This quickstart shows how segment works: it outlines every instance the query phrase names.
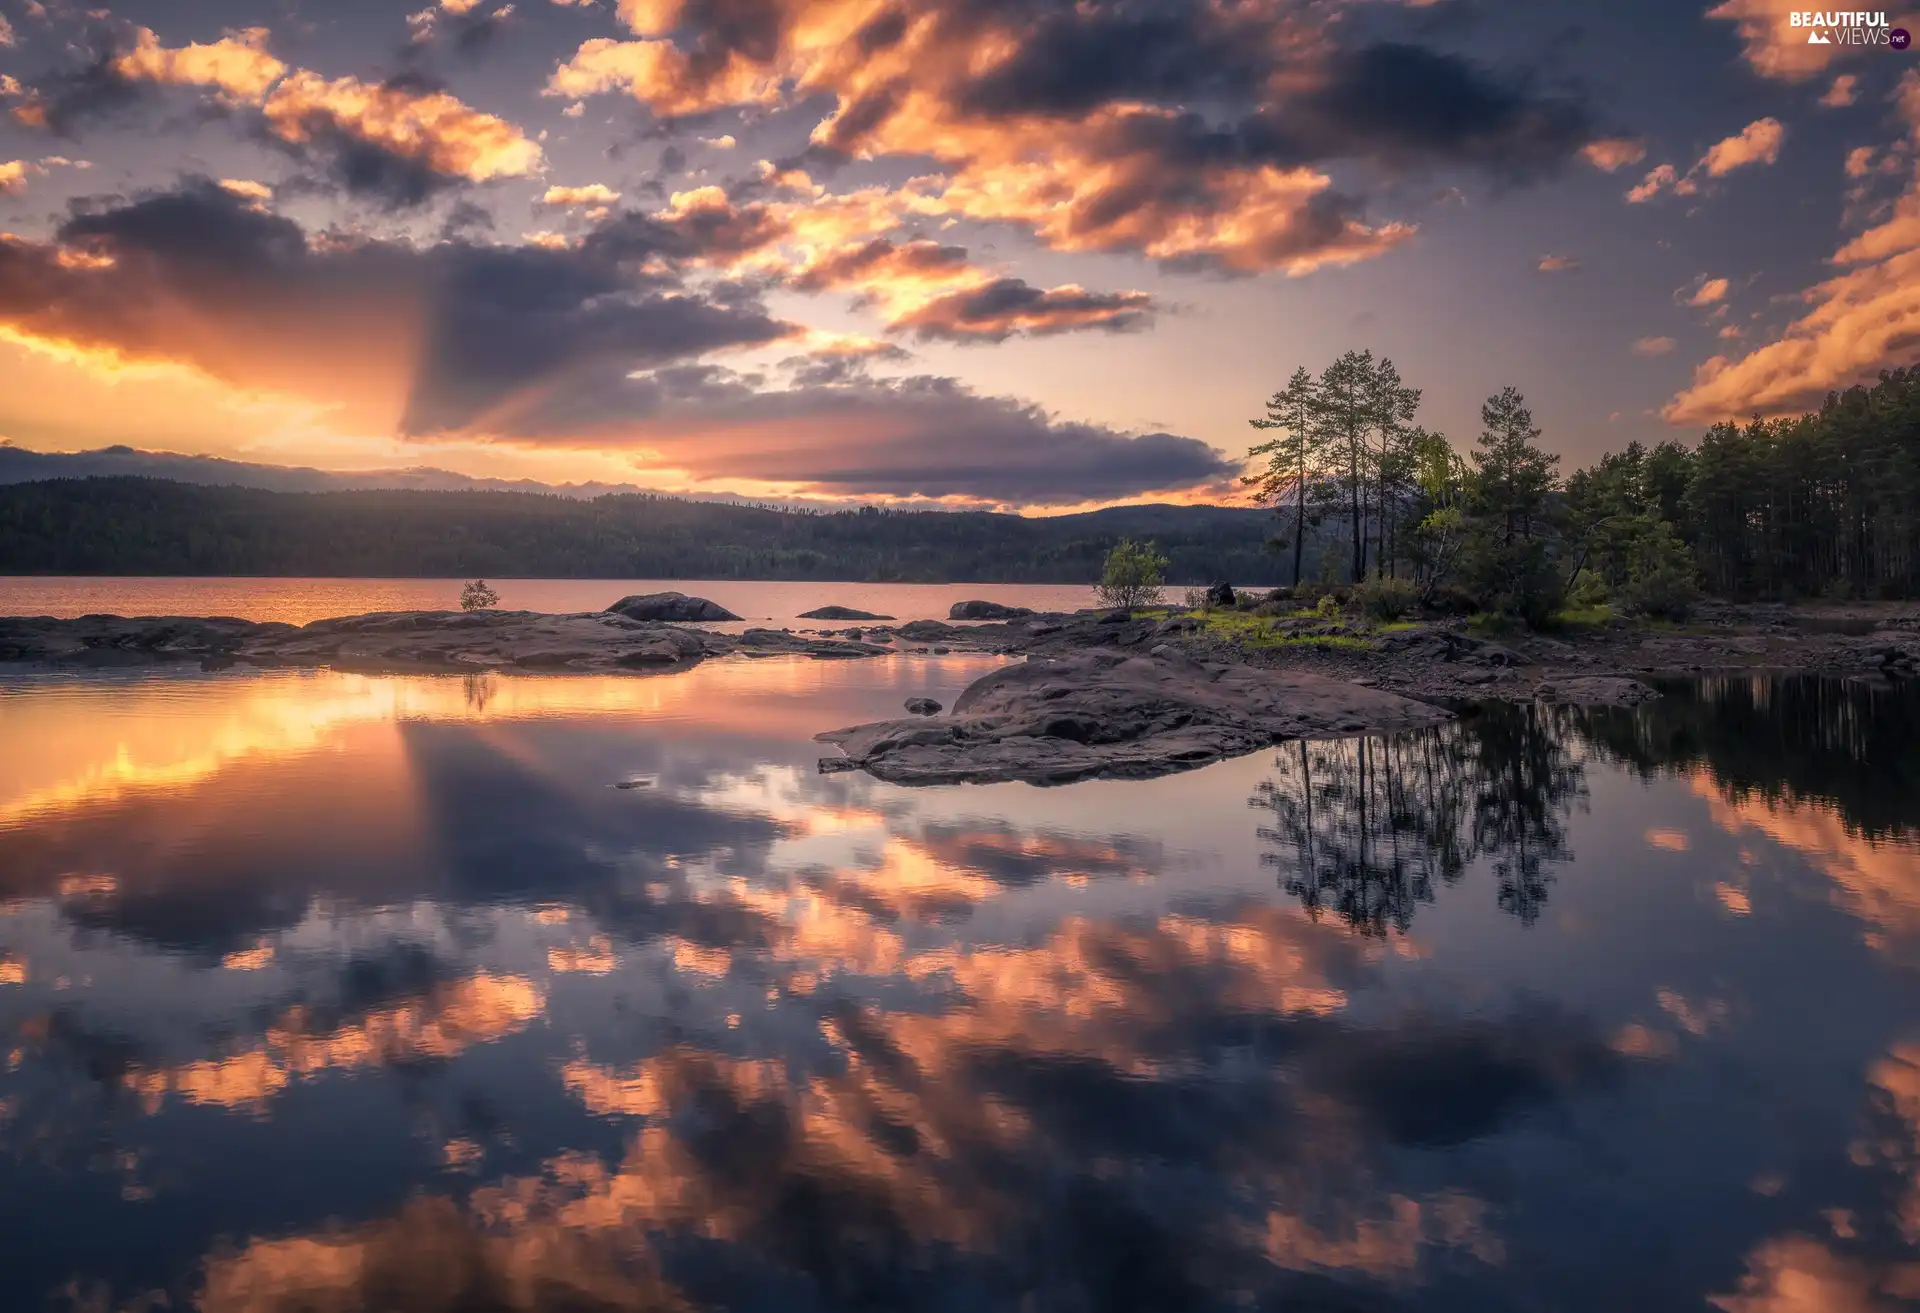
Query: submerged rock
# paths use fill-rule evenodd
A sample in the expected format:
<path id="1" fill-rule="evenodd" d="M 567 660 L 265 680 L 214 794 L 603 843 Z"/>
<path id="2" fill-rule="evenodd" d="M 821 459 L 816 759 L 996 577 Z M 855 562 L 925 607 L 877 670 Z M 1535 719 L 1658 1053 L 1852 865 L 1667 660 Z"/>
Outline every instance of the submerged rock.
<path id="1" fill-rule="evenodd" d="M 945 721 L 900 720 L 850 727 L 816 736 L 841 748 L 845 758 L 823 760 L 822 770 L 844 770 L 843 760 L 889 782 L 913 785 L 1017 780 L 1051 785 L 1095 777 L 1150 778 L 1250 752 L 1283 739 L 1394 731 L 1439 723 L 1451 714 L 1428 704 L 1314 675 L 1102 652 L 1006 666 L 969 686 Z"/>
<path id="2" fill-rule="evenodd" d="M 895 617 L 837 605 L 828 605 L 800 614 L 799 618 L 844 621 L 892 621 Z"/>
<path id="3" fill-rule="evenodd" d="M 949 620 L 1004 620 L 1029 617 L 1037 614 L 1030 608 L 1011 606 L 984 600 L 969 600 L 953 604 L 949 613 Z"/>
<path id="4" fill-rule="evenodd" d="M 653 594 L 631 595 L 621 599 L 607 608 L 608 612 L 635 620 L 667 622 L 702 622 L 735 621 L 741 618 L 708 599 L 689 596 L 675 590 Z"/>
<path id="5" fill-rule="evenodd" d="M 1580 705 L 1632 706 L 1660 697 L 1658 691 L 1641 681 L 1627 677 L 1605 676 L 1582 676 L 1548 680 L 1535 688 L 1535 697 L 1540 700 Z"/>

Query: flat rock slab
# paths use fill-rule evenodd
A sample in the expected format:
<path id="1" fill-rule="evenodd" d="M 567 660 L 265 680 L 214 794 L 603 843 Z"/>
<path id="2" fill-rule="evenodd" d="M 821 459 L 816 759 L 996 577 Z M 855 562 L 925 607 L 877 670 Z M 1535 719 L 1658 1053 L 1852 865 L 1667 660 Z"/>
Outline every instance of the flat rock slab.
<path id="1" fill-rule="evenodd" d="M 0 663 L 15 662 L 55 668 L 133 666 L 195 661 L 208 665 L 248 664 L 262 667 L 329 668 L 367 673 L 473 672 L 494 669 L 565 672 L 665 672 L 684 668 L 705 659 L 739 653 L 753 656 L 798 655 L 822 659 L 886 656 L 890 649 L 871 644 L 760 629 L 732 635 L 635 620 L 608 611 L 565 614 L 489 610 L 476 612 L 401 612 L 323 619 L 302 627 L 228 619 L 162 617 L 0 618 Z"/>
<path id="2" fill-rule="evenodd" d="M 1452 714 L 1427 704 L 1320 676 L 1196 662 L 1180 656 L 1158 657 L 1101 652 L 1007 666 L 975 682 L 957 699 L 949 716 L 888 721 L 846 728 L 816 736 L 841 748 L 844 757 L 823 760 L 822 770 L 863 769 L 888 782 L 912 785 L 1021 781 L 1058 785 L 1095 777 L 1151 778 L 1251 752 L 1280 740 L 1392 732 L 1440 723 Z"/>
<path id="3" fill-rule="evenodd" d="M 1543 682 L 1534 689 L 1534 696 L 1539 700 L 1578 705 L 1632 706 L 1661 697 L 1657 690 L 1636 679 L 1612 676 L 1558 678 Z"/>

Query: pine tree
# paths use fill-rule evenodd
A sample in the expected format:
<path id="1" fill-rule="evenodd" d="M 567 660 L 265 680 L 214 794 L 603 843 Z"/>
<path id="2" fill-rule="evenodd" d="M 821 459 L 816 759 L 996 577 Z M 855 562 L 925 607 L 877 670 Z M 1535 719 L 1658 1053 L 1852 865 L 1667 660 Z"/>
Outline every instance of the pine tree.
<path id="1" fill-rule="evenodd" d="M 1275 505 L 1277 512 L 1284 497 L 1293 501 L 1292 584 L 1296 589 L 1300 585 L 1310 487 L 1324 474 L 1325 447 L 1319 422 L 1317 384 L 1304 367 L 1297 367 L 1285 388 L 1273 394 L 1267 403 L 1268 416 L 1248 421 L 1252 427 L 1283 434 L 1250 448 L 1249 459 L 1267 457 L 1267 470 L 1243 481 L 1257 487 L 1256 498 Z"/>

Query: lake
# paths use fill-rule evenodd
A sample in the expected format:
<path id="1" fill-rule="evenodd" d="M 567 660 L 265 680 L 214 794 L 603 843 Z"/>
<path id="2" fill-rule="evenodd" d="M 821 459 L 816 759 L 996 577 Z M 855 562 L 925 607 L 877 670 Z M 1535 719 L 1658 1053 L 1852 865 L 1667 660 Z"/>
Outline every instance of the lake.
<path id="1" fill-rule="evenodd" d="M 275 1310 L 441 1309 L 1618 1310 L 1879 1313 L 1920 1296 L 1920 696 L 1836 682 L 1740 680 L 1687 685 L 1636 711 L 1496 707 L 1433 732 L 1283 747 L 1158 781 L 908 789 L 816 770 L 816 731 L 890 714 L 916 693 L 948 700 L 996 659 L 958 656 L 847 662 L 716 660 L 675 676 L 367 678 L 325 671 L 0 679 L 0 1304 L 8 1308 Z"/>
<path id="2" fill-rule="evenodd" d="M 0 615 L 75 617 L 88 614 L 218 616 L 301 625 L 323 618 L 387 611 L 458 609 L 463 580 L 314 578 L 62 577 L 0 576 Z M 1012 584 L 895 584 L 717 580 L 515 580 L 492 580 L 502 608 L 561 613 L 602 610 L 626 595 L 671 591 L 707 597 L 754 624 L 796 627 L 824 623 L 802 620 L 799 613 L 838 604 L 899 619 L 946 618 L 952 603 L 981 597 L 1040 611 L 1069 611 L 1094 604 L 1092 586 Z"/>

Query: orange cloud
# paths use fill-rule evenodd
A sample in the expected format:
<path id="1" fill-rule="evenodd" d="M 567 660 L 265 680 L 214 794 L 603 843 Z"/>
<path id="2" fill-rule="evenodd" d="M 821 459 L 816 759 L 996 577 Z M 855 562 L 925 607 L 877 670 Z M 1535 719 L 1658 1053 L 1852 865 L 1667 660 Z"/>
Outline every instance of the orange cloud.
<path id="1" fill-rule="evenodd" d="M 113 61 L 112 70 L 128 80 L 213 88 L 233 101 L 257 105 L 287 70 L 287 66 L 265 50 L 269 34 L 266 28 L 252 28 L 229 33 L 216 42 L 175 48 L 162 47 L 155 32 L 143 27 L 136 30 L 134 48 Z"/>
<path id="2" fill-rule="evenodd" d="M 1666 190 L 1688 197 L 1699 193 L 1701 177 L 1719 178 L 1737 169 L 1758 164 L 1769 165 L 1777 161 L 1785 130 L 1777 119 L 1767 117 L 1750 123 L 1740 133 L 1717 142 L 1704 153 L 1685 175 L 1679 175 L 1672 164 L 1662 164 L 1651 171 L 1625 196 L 1629 203 L 1644 203 Z"/>
<path id="3" fill-rule="evenodd" d="M 664 37 L 686 18 L 679 0 L 635 0 L 618 11 L 638 41 L 589 40 L 549 79 L 548 94 L 572 98 L 612 91 L 630 95 L 664 116 L 793 102 L 828 92 L 838 105 L 813 131 L 814 147 L 859 158 L 932 156 L 945 171 L 907 187 L 908 209 L 925 216 L 1013 223 L 1056 250 L 1137 250 L 1159 260 L 1203 260 L 1246 271 L 1280 269 L 1293 274 L 1373 258 L 1412 238 L 1411 224 L 1366 225 L 1325 175 L 1309 167 L 1230 159 L 1180 140 L 1195 124 L 1178 110 L 1116 100 L 1068 116 L 1040 110 L 982 115 L 966 105 L 969 90 L 1014 68 L 1023 40 L 1010 19 L 984 30 L 931 8 L 897 22 L 883 0 L 851 0 L 825 5 L 776 5 L 767 42 L 752 59 L 731 45 L 689 54 Z M 1256 16 L 1220 8 L 1208 19 L 1249 45 L 1295 61 L 1318 42 L 1311 29 L 1270 11 Z M 885 43 L 869 38 L 873 23 L 897 33 Z M 1295 78 L 1308 95 L 1324 74 Z"/>
<path id="4" fill-rule="evenodd" d="M 1588 143 L 1581 151 L 1582 156 L 1595 167 L 1610 173 L 1639 162 L 1647 154 L 1644 145 L 1638 140 L 1623 138 L 1608 138 Z"/>
<path id="5" fill-rule="evenodd" d="M 594 207 L 611 205 L 621 200 L 621 193 L 596 182 L 577 187 L 561 186 L 549 187 L 542 197 L 542 204 L 559 207 L 582 206 Z"/>
<path id="6" fill-rule="evenodd" d="M 1652 199 L 1663 190 L 1672 187 L 1677 181 L 1677 172 L 1671 164 L 1662 164 L 1647 173 L 1640 183 L 1626 193 L 1626 198 L 1629 203 L 1643 203 Z"/>
<path id="7" fill-rule="evenodd" d="M 1738 168 L 1756 164 L 1771 164 L 1777 161 L 1785 130 L 1776 118 L 1768 117 L 1750 123 L 1738 134 L 1718 142 L 1708 150 L 1694 168 L 1704 169 L 1709 177 L 1721 177 Z"/>
<path id="8" fill-rule="evenodd" d="M 1791 14 L 1810 8 L 1800 0 L 1724 0 L 1706 13 L 1707 18 L 1734 24 L 1748 65 L 1763 77 L 1792 82 L 1806 81 L 1822 73 L 1835 60 L 1869 52 L 1884 52 L 1885 46 L 1854 46 L 1836 41 L 1825 44 L 1809 44 L 1807 28 L 1792 27 Z M 1914 26 L 1912 19 L 1902 19 L 1896 10 L 1892 14 L 1893 26 Z"/>
<path id="9" fill-rule="evenodd" d="M 1730 289 L 1730 280 L 1724 277 L 1703 279 L 1687 297 L 1685 304 L 1694 307 L 1703 307 L 1723 300 Z"/>
<path id="10" fill-rule="evenodd" d="M 1850 106 L 1856 101 L 1858 92 L 1858 79 L 1856 75 L 1848 74 L 1837 77 L 1826 92 L 1821 96 L 1818 103 L 1823 107 L 1832 108 L 1841 108 Z"/>
<path id="11" fill-rule="evenodd" d="M 545 94 L 576 99 L 605 92 L 624 91 L 663 116 L 692 115 L 730 106 L 774 104 L 780 97 L 779 80 L 738 52 L 730 52 L 719 75 L 696 69 L 692 60 L 668 40 L 648 40 L 625 42 L 601 38 L 585 42 L 570 60 L 558 68 L 550 78 Z"/>
<path id="12" fill-rule="evenodd" d="M 363 83 L 349 76 L 330 81 L 302 69 L 282 81 L 262 108 L 271 131 L 286 142 L 304 144 L 333 132 L 380 148 L 448 176 L 477 182 L 532 173 L 543 163 L 542 149 L 507 121 L 471 108 L 447 92 L 415 92 L 401 87 Z"/>
<path id="13" fill-rule="evenodd" d="M 1811 308 L 1787 326 L 1778 338 L 1737 359 L 1717 355 L 1697 366 L 1692 383 L 1661 411 L 1669 423 L 1692 424 L 1796 413 L 1818 405 L 1828 392 L 1871 379 L 1886 363 L 1908 356 L 1920 341 L 1920 173 L 1915 174 L 1885 219 L 1843 244 L 1831 259 L 1843 271 L 1805 291 L 1801 297 Z M 1897 100 L 1911 143 L 1920 143 L 1920 76 L 1909 70 L 1900 83 Z M 1869 156 L 1855 152 L 1848 157 L 1848 176 L 1868 167 Z"/>

